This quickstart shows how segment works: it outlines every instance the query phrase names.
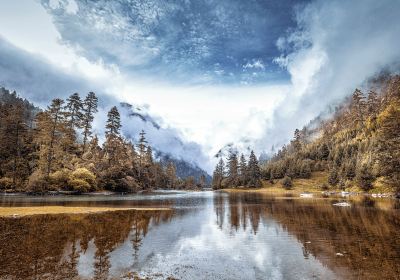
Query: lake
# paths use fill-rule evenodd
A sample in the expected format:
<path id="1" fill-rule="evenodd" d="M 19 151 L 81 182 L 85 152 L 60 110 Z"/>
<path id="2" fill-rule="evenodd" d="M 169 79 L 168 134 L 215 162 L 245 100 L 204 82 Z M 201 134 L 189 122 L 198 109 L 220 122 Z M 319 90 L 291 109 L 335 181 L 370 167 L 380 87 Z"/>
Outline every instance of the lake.
<path id="1" fill-rule="evenodd" d="M 140 211 L 133 210 L 87 214 L 38 215 L 13 218 L 0 218 L 0 279 L 316 279 L 400 279 L 400 203 L 393 199 L 374 199 L 366 197 L 346 198 L 321 198 L 275 197 L 259 193 L 190 192 L 164 192 L 138 195 L 37 196 L 0 196 L 0 206 L 33 206 L 46 205 L 169 208 Z M 344 201 L 350 203 L 351 207 L 340 207 L 333 204 Z"/>

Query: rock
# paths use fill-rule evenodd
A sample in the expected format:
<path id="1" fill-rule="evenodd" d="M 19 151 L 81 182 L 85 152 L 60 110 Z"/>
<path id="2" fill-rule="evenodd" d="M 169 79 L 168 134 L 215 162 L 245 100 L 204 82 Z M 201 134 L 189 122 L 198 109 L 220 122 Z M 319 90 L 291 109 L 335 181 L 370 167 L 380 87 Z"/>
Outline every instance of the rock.
<path id="1" fill-rule="evenodd" d="M 313 196 L 313 194 L 311 193 L 302 193 L 301 192 L 300 197 L 308 198 L 312 198 Z"/>
<path id="2" fill-rule="evenodd" d="M 350 203 L 346 202 L 341 202 L 333 204 L 334 206 L 345 207 L 349 207 L 352 205 Z"/>

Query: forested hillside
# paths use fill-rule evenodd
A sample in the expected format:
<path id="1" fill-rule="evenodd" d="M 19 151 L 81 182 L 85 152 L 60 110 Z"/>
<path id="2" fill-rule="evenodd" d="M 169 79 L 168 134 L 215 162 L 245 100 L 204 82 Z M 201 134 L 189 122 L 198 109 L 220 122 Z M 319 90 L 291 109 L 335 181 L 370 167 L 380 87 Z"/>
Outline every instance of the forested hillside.
<path id="1" fill-rule="evenodd" d="M 95 93 L 91 92 L 82 100 L 78 93 L 74 93 L 66 100 L 54 99 L 46 110 L 42 111 L 27 101 L 1 87 L 0 92 L 0 189 L 8 191 L 26 191 L 31 192 L 60 191 L 85 192 L 103 190 L 130 192 L 153 189 L 158 187 L 167 188 L 203 187 L 205 183 L 205 177 L 197 183 L 193 177 L 181 179 L 176 176 L 176 168 L 173 162 L 159 162 L 154 159 L 152 147 L 147 143 L 145 131 L 141 131 L 138 143 L 132 143 L 123 137 L 120 130 L 122 126 L 118 109 L 114 105 L 108 113 L 105 125 L 105 142 L 100 146 L 98 136 L 93 134 L 92 126 L 97 109 L 98 99 Z"/>
<path id="2" fill-rule="evenodd" d="M 353 95 L 335 109 L 334 113 L 329 119 L 319 122 L 313 121 L 312 124 L 294 132 L 294 139 L 275 154 L 272 159 L 262 166 L 262 172 L 263 178 L 272 182 L 278 179 L 284 178 L 283 182 L 287 187 L 291 187 L 291 180 L 295 178 L 310 178 L 315 171 L 327 172 L 327 180 L 320 187 L 324 189 L 336 188 L 342 189 L 359 188 L 364 191 L 377 190 L 383 190 L 400 191 L 400 76 L 381 76 L 370 83 L 368 90 L 364 92 L 358 89 L 354 91 Z"/>
<path id="3" fill-rule="evenodd" d="M 268 186 L 280 182 L 279 186 L 290 189 L 293 185 L 292 179 L 312 179 L 307 184 L 319 184 L 317 188 L 322 190 L 335 189 L 349 189 L 367 191 L 374 190 L 380 192 L 400 192 L 400 76 L 390 76 L 386 75 L 369 82 L 369 88 L 366 92 L 356 89 L 353 94 L 337 107 L 329 118 L 318 118 L 313 120 L 301 130 L 295 129 L 293 140 L 289 144 L 285 145 L 270 159 L 259 166 L 253 151 L 247 164 L 244 157 L 231 152 L 227 159 L 227 164 L 221 159 L 214 172 L 213 185 L 215 189 L 227 187 L 261 187 L 260 175 Z M 318 174 L 318 179 L 313 178 Z"/>

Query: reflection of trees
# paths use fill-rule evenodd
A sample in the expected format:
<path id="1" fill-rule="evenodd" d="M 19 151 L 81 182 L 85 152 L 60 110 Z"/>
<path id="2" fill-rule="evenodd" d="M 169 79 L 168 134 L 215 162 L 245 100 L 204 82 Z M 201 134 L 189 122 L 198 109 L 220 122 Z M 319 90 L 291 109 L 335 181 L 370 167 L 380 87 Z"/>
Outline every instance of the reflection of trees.
<path id="1" fill-rule="evenodd" d="M 224 225 L 225 208 L 225 200 L 223 196 L 221 195 L 218 195 L 214 196 L 214 207 L 216 215 L 217 221 L 217 223 L 220 229 L 222 229 L 223 223 Z"/>
<path id="2" fill-rule="evenodd" d="M 45 215 L 17 218 L 19 219 L 5 218 L 0 218 L 0 279 L 78 279 L 77 266 L 80 254 L 87 250 L 92 239 L 95 247 L 94 279 L 107 279 L 110 266 L 109 253 L 126 240 L 133 227 L 133 234 L 137 233 L 143 237 L 147 234 L 150 223 L 155 224 L 168 220 L 173 216 L 173 211 L 118 211 L 114 212 L 85 215 Z M 138 243 L 134 251 L 138 252 L 141 243 Z"/>
<path id="3" fill-rule="evenodd" d="M 361 200 L 356 207 L 346 208 L 336 207 L 325 201 L 309 201 L 294 199 L 275 199 L 261 195 L 241 193 L 242 194 L 230 194 L 228 200 L 229 218 L 230 226 L 234 229 L 241 229 L 246 230 L 246 221 L 249 221 L 253 232 L 257 234 L 262 221 L 265 225 L 267 219 L 274 219 L 287 231 L 303 243 L 303 256 L 308 259 L 311 254 L 333 269 L 342 267 L 346 267 L 356 277 L 363 279 L 397 279 L 400 274 L 400 267 L 398 263 L 400 256 L 400 240 L 399 236 L 400 222 L 400 216 L 398 210 L 393 209 L 397 205 L 388 210 L 381 210 L 375 207 L 375 202 L 367 199 Z M 337 252 L 344 253 L 343 257 L 336 257 Z M 217 213 L 216 207 L 216 215 L 218 220 L 222 213 Z"/>

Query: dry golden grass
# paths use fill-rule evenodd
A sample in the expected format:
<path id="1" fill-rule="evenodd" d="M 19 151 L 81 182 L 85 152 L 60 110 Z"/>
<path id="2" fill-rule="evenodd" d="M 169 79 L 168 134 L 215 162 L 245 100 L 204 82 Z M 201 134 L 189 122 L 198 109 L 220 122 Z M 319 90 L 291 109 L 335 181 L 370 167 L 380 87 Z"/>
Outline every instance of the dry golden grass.
<path id="1" fill-rule="evenodd" d="M 275 180 L 275 184 L 271 184 L 269 181 L 262 181 L 263 187 L 254 189 L 242 188 L 228 188 L 223 190 L 227 192 L 255 192 L 268 193 L 276 195 L 291 194 L 298 194 L 306 192 L 317 193 L 323 191 L 321 187 L 323 184 L 327 184 L 330 188 L 330 190 L 337 191 L 341 191 L 338 189 L 333 189 L 328 183 L 328 179 L 329 173 L 324 171 L 319 172 L 313 172 L 311 178 L 307 179 L 292 179 L 293 188 L 289 190 L 284 189 L 281 183 L 281 180 Z M 367 192 L 371 194 L 376 193 L 384 193 L 388 194 L 393 193 L 393 188 L 385 182 L 384 178 L 380 177 L 373 182 L 373 188 Z M 356 182 L 348 182 L 345 191 L 359 193 L 365 192 L 358 186 Z"/>
<path id="2" fill-rule="evenodd" d="M 253 189 L 241 188 L 237 188 L 233 189 L 233 188 L 224 189 L 224 191 L 231 192 L 256 192 L 276 194 L 298 194 L 304 192 L 322 192 L 321 186 L 325 183 L 327 183 L 328 176 L 328 172 L 313 172 L 311 178 L 307 179 L 292 179 L 293 186 L 291 190 L 284 189 L 280 181 L 282 180 L 276 180 L 274 184 L 272 184 L 268 181 L 262 181 L 263 186 L 261 188 Z"/>
<path id="3" fill-rule="evenodd" d="M 96 207 L 75 207 L 53 206 L 35 206 L 33 207 L 30 206 L 26 207 L 0 207 L 0 217 L 4 217 L 27 216 L 32 215 L 55 214 L 87 214 L 103 212 L 116 211 L 125 211 L 134 210 L 141 211 L 164 210 L 171 210 L 168 208 L 130 208 Z"/>

